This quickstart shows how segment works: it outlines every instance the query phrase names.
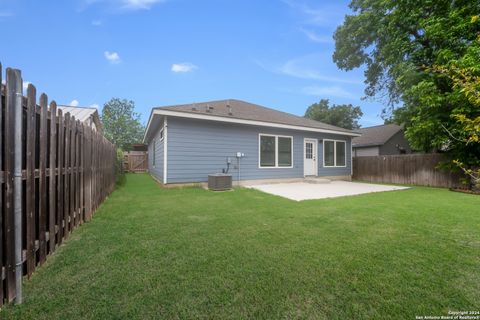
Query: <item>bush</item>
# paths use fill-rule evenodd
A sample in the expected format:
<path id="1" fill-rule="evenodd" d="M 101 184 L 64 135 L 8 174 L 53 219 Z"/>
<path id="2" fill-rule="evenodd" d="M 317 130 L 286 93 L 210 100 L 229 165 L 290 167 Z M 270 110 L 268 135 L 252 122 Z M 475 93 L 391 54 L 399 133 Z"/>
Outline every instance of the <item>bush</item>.
<path id="1" fill-rule="evenodd" d="M 123 185 L 125 182 L 125 177 L 123 164 L 124 162 L 124 158 L 123 151 L 121 148 L 117 148 L 116 155 L 116 160 L 115 165 L 116 185 L 119 186 Z"/>

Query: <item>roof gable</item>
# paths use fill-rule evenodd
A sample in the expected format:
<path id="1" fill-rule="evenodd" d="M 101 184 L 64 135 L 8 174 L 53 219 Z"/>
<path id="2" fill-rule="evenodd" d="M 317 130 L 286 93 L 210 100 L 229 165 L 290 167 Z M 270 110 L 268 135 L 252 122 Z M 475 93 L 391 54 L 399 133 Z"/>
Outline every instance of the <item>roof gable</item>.
<path id="1" fill-rule="evenodd" d="M 97 130 L 102 131 L 101 121 L 100 120 L 99 116 L 98 111 L 96 108 L 88 107 L 79 107 L 59 105 L 57 109 L 61 109 L 64 114 L 66 113 L 70 113 L 70 115 L 75 117 L 75 119 L 85 123 L 88 123 L 89 120 L 93 121 Z"/>
<path id="2" fill-rule="evenodd" d="M 403 127 L 395 124 L 389 124 L 387 125 L 382 125 L 365 128 L 357 130 L 361 133 L 361 137 L 355 137 L 352 141 L 352 147 L 376 146 L 384 145 L 390 138 L 403 129 Z"/>

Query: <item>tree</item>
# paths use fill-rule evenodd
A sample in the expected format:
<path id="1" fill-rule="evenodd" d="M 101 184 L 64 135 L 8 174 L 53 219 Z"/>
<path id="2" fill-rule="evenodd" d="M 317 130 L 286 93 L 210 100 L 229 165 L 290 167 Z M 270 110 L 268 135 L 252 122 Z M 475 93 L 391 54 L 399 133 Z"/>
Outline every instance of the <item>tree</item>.
<path id="1" fill-rule="evenodd" d="M 458 61 L 453 61 L 447 66 L 434 65 L 429 71 L 445 76 L 452 81 L 454 90 L 458 90 L 471 104 L 474 110 L 463 108 L 454 108 L 451 117 L 456 120 L 458 131 L 454 133 L 445 128 L 452 140 L 463 145 L 463 148 L 472 148 L 477 160 L 480 155 L 480 45 L 473 45 L 462 59 Z M 456 165 L 471 179 L 473 185 L 480 190 L 480 167 L 473 157 L 469 159 L 468 164 L 457 158 L 452 161 Z"/>
<path id="2" fill-rule="evenodd" d="M 462 91 L 452 78 L 434 70 L 435 66 L 441 66 L 449 69 L 455 65 L 464 67 L 478 75 L 478 53 L 480 22 L 477 15 L 480 10 L 479 1 L 461 0 L 457 1 L 441 0 L 353 0 L 349 6 L 355 14 L 346 17 L 344 22 L 335 32 L 336 47 L 333 58 L 338 67 L 345 70 L 365 66 L 366 96 L 384 100 L 387 106 L 383 113 L 384 118 L 392 117 L 396 123 L 405 123 L 407 137 L 412 147 L 418 150 L 431 151 L 440 150 L 448 152 L 452 157 L 471 167 L 480 165 L 480 158 L 478 146 L 464 143 L 465 127 L 456 115 L 461 114 L 467 119 L 474 119 L 479 115 L 480 109 Z"/>
<path id="3" fill-rule="evenodd" d="M 354 106 L 350 104 L 336 105 L 334 104 L 330 107 L 328 99 L 322 99 L 317 103 L 315 103 L 308 107 L 305 114 L 305 117 L 311 119 L 337 126 L 347 129 L 356 129 L 360 128 L 358 121 L 363 114 L 359 106 Z"/>
<path id="4" fill-rule="evenodd" d="M 127 99 L 112 98 L 111 100 L 104 104 L 102 112 L 101 119 L 105 137 L 115 144 L 117 147 L 127 151 L 131 149 L 132 144 L 141 142 L 143 137 L 144 128 L 140 121 L 140 115 L 134 111 L 135 105 L 133 101 L 125 100 Z"/>

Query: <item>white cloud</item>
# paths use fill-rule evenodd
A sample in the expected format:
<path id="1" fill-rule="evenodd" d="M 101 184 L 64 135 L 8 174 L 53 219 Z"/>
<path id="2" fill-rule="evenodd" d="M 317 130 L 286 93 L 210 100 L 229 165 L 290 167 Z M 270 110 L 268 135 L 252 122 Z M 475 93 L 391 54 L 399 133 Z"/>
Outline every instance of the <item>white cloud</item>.
<path id="1" fill-rule="evenodd" d="M 75 99 L 73 100 L 69 103 L 69 107 L 70 106 L 76 107 L 79 106 L 79 101 Z"/>
<path id="2" fill-rule="evenodd" d="M 308 95 L 310 95 L 324 97 L 328 98 L 329 97 L 351 98 L 355 97 L 349 92 L 341 87 L 337 86 L 310 86 L 302 89 L 302 92 Z"/>
<path id="3" fill-rule="evenodd" d="M 0 20 L 1 20 L 12 17 L 13 16 L 15 15 L 11 12 L 7 12 L 3 11 L 5 12 L 0 12 Z"/>
<path id="4" fill-rule="evenodd" d="M 27 81 L 23 81 L 22 85 L 23 89 L 23 94 L 25 95 L 27 94 L 27 90 L 30 83 L 31 85 L 31 82 Z"/>
<path id="5" fill-rule="evenodd" d="M 84 0 L 79 10 L 82 11 L 89 7 L 89 6 L 102 4 L 115 10 L 127 11 L 144 10 L 149 10 L 155 5 L 159 3 L 165 2 L 167 0 Z"/>
<path id="6" fill-rule="evenodd" d="M 320 35 L 310 30 L 305 30 L 307 29 L 300 28 L 300 31 L 306 35 L 308 39 L 312 41 L 312 42 L 321 43 L 332 43 L 333 41 L 333 39 L 331 35 L 327 36 Z"/>
<path id="7" fill-rule="evenodd" d="M 117 64 L 121 62 L 120 57 L 117 52 L 113 52 L 105 51 L 104 54 L 105 58 L 111 63 L 113 64 Z"/>
<path id="8" fill-rule="evenodd" d="M 343 12 L 340 14 L 334 7 L 330 7 L 324 6 L 321 8 L 313 8 L 302 2 L 293 0 L 281 0 L 286 4 L 301 15 L 304 24 L 314 25 L 321 26 L 327 26 L 338 19 L 337 15 L 343 16 Z"/>
<path id="9" fill-rule="evenodd" d="M 123 3 L 122 8 L 124 9 L 137 10 L 141 9 L 145 10 L 149 10 L 152 6 L 158 3 L 164 2 L 164 0 L 122 0 L 121 2 Z"/>
<path id="10" fill-rule="evenodd" d="M 99 105 L 97 104 L 92 104 L 88 107 L 93 108 L 94 108 L 98 110 L 99 109 Z"/>
<path id="11" fill-rule="evenodd" d="M 316 80 L 333 82 L 342 83 L 357 84 L 361 84 L 363 82 L 360 80 L 334 77 L 327 74 L 321 72 L 314 67 L 309 65 L 308 61 L 304 61 L 301 57 L 300 59 L 292 59 L 288 61 L 278 68 L 278 72 L 290 76 L 299 78 Z"/>
<path id="12" fill-rule="evenodd" d="M 172 64 L 171 69 L 172 72 L 177 73 L 186 73 L 191 72 L 198 68 L 197 66 L 191 63 L 187 62 L 184 63 Z"/>
<path id="13" fill-rule="evenodd" d="M 91 23 L 92 26 L 100 26 L 102 25 L 102 21 L 100 20 L 93 20 Z"/>

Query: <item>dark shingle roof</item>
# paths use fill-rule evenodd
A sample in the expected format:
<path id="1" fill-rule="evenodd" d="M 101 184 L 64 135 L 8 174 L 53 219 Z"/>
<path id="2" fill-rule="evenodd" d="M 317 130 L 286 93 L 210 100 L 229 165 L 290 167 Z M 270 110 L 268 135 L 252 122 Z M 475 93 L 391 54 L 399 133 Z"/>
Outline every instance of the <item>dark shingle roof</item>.
<path id="1" fill-rule="evenodd" d="M 382 145 L 386 143 L 391 137 L 401 130 L 403 130 L 403 127 L 395 124 L 389 124 L 387 125 L 382 125 L 371 127 L 366 128 L 362 128 L 358 130 L 362 135 L 359 137 L 355 137 L 352 141 L 353 147 L 376 146 Z"/>
<path id="2" fill-rule="evenodd" d="M 222 100 L 189 104 L 158 107 L 154 109 L 161 110 L 165 110 L 223 117 L 238 119 L 258 121 L 290 125 L 320 129 L 337 131 L 354 134 L 359 132 L 342 128 L 317 121 L 294 115 L 276 110 L 239 100 L 231 99 L 227 100 Z"/>

